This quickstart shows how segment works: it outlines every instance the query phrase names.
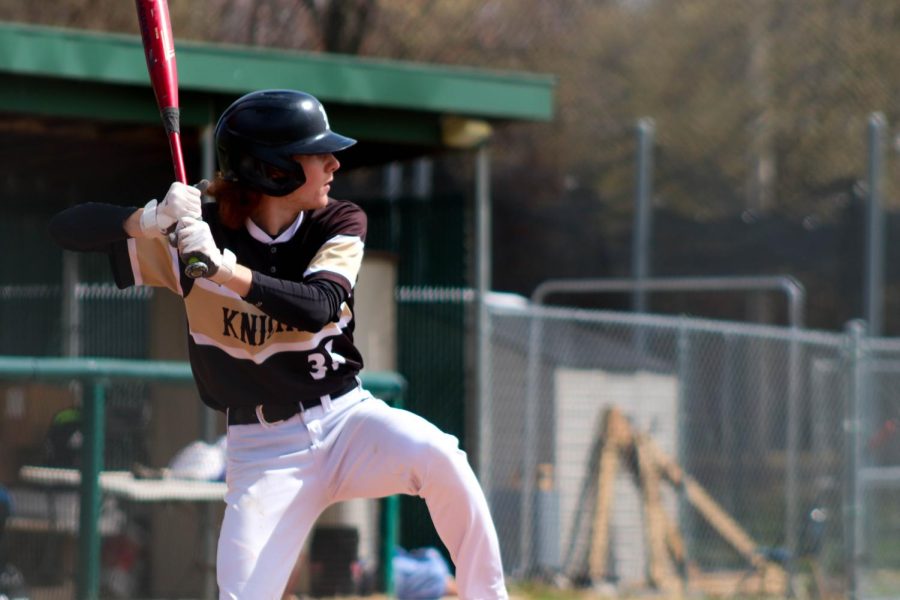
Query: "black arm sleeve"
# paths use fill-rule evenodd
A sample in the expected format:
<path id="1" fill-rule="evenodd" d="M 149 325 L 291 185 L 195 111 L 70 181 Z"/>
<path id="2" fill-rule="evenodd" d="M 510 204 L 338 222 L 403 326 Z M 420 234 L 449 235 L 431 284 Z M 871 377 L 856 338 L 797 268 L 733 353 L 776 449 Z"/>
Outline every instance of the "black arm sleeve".
<path id="1" fill-rule="evenodd" d="M 322 278 L 310 279 L 302 283 L 274 278 L 253 270 L 251 288 L 245 300 L 261 309 L 265 313 L 286 324 L 306 331 L 315 332 L 320 330 L 329 323 L 337 320 L 341 305 L 349 296 L 348 291 L 338 283 Z"/>
<path id="2" fill-rule="evenodd" d="M 83 251 L 97 251 L 106 252 L 113 243 L 128 239 L 123 225 L 126 219 L 135 212 L 136 208 L 99 203 L 87 203 L 74 206 L 54 215 L 49 222 L 48 231 L 53 240 L 66 250 Z"/>

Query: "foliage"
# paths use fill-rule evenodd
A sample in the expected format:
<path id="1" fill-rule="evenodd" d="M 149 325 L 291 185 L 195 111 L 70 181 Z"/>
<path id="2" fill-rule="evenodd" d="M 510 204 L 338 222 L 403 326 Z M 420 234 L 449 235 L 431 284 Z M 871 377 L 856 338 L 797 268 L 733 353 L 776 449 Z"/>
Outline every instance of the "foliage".
<path id="1" fill-rule="evenodd" d="M 900 52 L 900 4 L 881 0 L 755 0 L 751 2 L 712 0 L 566 0 L 453 0 L 169 0 L 177 38 L 359 54 L 374 57 L 552 73 L 558 78 L 556 117 L 550 124 L 524 124 L 499 128 L 494 143 L 495 260 L 499 286 L 526 292 L 546 277 L 627 275 L 635 173 L 635 123 L 639 117 L 652 117 L 656 125 L 655 206 L 697 223 L 776 216 L 814 228 L 843 220 L 865 175 L 867 119 L 873 110 L 885 111 L 888 123 L 900 120 L 898 60 Z M 45 3 L 0 0 L 0 19 L 136 33 L 131 3 L 120 0 L 57 0 L 50 11 Z M 887 167 L 886 200 L 893 208 L 900 170 Z M 544 250 L 539 257 L 525 249 L 537 246 Z"/>

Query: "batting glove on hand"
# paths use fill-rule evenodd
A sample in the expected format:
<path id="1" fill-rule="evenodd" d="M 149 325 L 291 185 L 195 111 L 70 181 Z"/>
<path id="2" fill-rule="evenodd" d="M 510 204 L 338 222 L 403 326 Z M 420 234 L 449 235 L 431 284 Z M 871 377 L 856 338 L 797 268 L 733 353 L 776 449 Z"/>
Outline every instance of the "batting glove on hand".
<path id="1" fill-rule="evenodd" d="M 234 276 L 236 265 L 236 257 L 230 250 L 226 249 L 220 251 L 213 238 L 208 224 L 201 220 L 191 217 L 184 217 L 178 220 L 175 232 L 178 250 L 181 260 L 187 264 L 192 257 L 196 257 L 208 266 L 208 271 L 204 277 L 220 285 L 224 284 Z"/>
<path id="2" fill-rule="evenodd" d="M 147 237 L 154 237 L 166 234 L 174 228 L 178 220 L 183 217 L 201 218 L 201 192 L 209 185 L 205 180 L 195 186 L 191 186 L 178 182 L 172 184 L 162 202 L 158 204 L 155 199 L 150 201 L 144 208 L 140 221 L 141 230 Z"/>

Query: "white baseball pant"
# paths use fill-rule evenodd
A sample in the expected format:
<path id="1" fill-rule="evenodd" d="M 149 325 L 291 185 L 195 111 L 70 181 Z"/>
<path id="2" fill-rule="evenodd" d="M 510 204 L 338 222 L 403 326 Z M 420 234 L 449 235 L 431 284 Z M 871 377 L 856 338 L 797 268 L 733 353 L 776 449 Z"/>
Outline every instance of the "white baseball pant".
<path id="1" fill-rule="evenodd" d="M 221 600 L 280 600 L 304 542 L 319 515 L 332 503 L 355 498 L 375 498 L 401 493 L 421 496 L 426 502 L 437 531 L 455 563 L 459 595 L 462 600 L 507 599 L 497 535 L 481 488 L 455 438 L 413 413 L 390 407 L 360 388 L 279 423 L 229 426 L 227 436 L 226 508 L 218 545 L 217 574 Z"/>

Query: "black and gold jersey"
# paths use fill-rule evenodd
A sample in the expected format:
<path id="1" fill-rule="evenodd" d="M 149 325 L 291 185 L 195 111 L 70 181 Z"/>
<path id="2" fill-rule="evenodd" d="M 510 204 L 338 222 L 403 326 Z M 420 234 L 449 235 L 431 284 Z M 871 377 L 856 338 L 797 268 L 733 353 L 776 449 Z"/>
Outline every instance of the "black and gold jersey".
<path id="1" fill-rule="evenodd" d="M 209 225 L 218 246 L 233 251 L 239 263 L 253 270 L 253 286 L 245 298 L 208 280 L 186 278 L 177 253 L 165 238 L 129 239 L 116 244 L 111 258 L 115 277 L 119 286 L 144 285 L 167 288 L 183 297 L 187 318 L 190 361 L 203 402 L 220 411 L 233 406 L 303 402 L 347 388 L 364 364 L 353 342 L 354 317 L 352 295 L 362 260 L 367 225 L 365 213 L 354 203 L 330 199 L 325 208 L 301 213 L 291 227 L 273 239 L 250 220 L 237 231 L 221 226 L 215 204 L 204 205 L 203 218 Z M 304 292 L 306 284 L 335 283 L 344 299 L 321 327 L 309 325 L 310 320 L 290 309 L 293 297 Z"/>

